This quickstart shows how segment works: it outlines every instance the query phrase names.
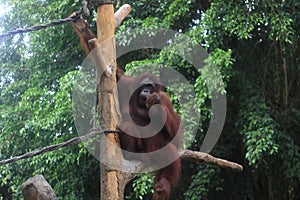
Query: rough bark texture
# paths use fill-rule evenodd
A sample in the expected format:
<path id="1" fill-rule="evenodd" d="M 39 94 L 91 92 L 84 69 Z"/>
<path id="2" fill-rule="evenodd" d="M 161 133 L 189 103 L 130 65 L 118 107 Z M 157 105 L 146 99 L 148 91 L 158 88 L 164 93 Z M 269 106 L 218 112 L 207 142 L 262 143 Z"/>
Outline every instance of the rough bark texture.
<path id="1" fill-rule="evenodd" d="M 57 198 L 53 190 L 49 184 L 42 175 L 38 175 L 28 179 L 27 181 L 22 184 L 22 192 L 25 200 L 57 200 Z"/>
<path id="2" fill-rule="evenodd" d="M 112 4 L 105 4 L 98 7 L 97 11 L 98 15 L 97 22 L 97 34 L 100 47 L 99 49 L 102 55 L 103 65 L 98 67 L 98 86 L 99 110 L 100 124 L 102 129 L 116 130 L 116 129 L 120 119 L 118 99 L 117 95 L 116 78 L 115 74 L 116 72 L 116 53 L 114 35 L 115 26 L 114 15 L 114 8 Z M 123 199 L 123 194 L 119 193 L 118 171 L 101 164 L 101 200 L 112 200 Z M 108 159 L 115 159 L 120 160 L 122 159 L 121 154 L 116 151 L 116 146 L 119 146 L 117 134 L 107 134 L 107 140 L 111 143 L 101 143 L 101 153 L 104 152 Z"/>

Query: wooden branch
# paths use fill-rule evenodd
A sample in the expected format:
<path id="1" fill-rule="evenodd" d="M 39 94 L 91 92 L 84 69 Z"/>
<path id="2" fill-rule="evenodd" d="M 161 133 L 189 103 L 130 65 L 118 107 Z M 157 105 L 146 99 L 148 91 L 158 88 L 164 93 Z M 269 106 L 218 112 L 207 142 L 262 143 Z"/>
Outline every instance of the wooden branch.
<path id="1" fill-rule="evenodd" d="M 227 168 L 232 169 L 236 171 L 243 171 L 243 166 L 240 165 L 236 163 L 228 161 L 228 160 L 217 158 L 209 154 L 197 151 L 187 150 L 180 150 L 179 153 L 180 158 L 184 160 L 192 161 L 192 162 L 209 164 L 219 166 L 223 168 Z M 134 160 L 134 161 L 127 162 L 128 165 L 127 168 L 133 169 L 131 170 L 137 173 L 131 173 L 119 172 L 122 181 L 121 185 L 125 185 L 129 182 L 134 178 L 135 174 L 140 172 L 144 169 L 145 165 L 142 162 Z"/>
<path id="2" fill-rule="evenodd" d="M 219 166 L 225 168 L 230 168 L 237 171 L 242 171 L 244 167 L 236 163 L 228 161 L 223 159 L 217 158 L 209 154 L 201 152 L 189 150 L 183 150 L 179 151 L 180 158 L 183 159 L 195 162 L 201 162 L 205 163 Z"/>
<path id="3" fill-rule="evenodd" d="M 202 163 L 220 166 L 219 167 L 232 169 L 236 171 L 243 171 L 243 167 L 240 165 L 236 163 L 223 159 L 217 158 L 207 153 L 196 151 L 189 150 L 185 149 L 187 150 L 180 150 L 178 151 L 180 158 L 181 159 L 190 161 L 198 163 Z M 135 173 L 138 173 L 144 170 L 145 165 L 139 161 L 133 160 L 135 161 L 131 161 L 125 162 L 126 167 L 125 168 Z"/>
<path id="4" fill-rule="evenodd" d="M 122 5 L 114 15 L 115 24 L 115 28 L 118 28 L 124 19 L 127 17 L 131 10 L 131 6 L 129 4 L 125 4 L 123 5 Z"/>

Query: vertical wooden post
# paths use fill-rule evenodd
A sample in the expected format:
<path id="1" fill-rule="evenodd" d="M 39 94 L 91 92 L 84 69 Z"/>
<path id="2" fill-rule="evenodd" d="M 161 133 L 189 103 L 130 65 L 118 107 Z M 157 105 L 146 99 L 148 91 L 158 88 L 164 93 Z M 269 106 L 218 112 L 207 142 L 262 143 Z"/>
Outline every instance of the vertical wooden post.
<path id="1" fill-rule="evenodd" d="M 104 66 L 99 66 L 98 75 L 99 80 L 97 80 L 98 84 L 98 94 L 99 102 L 98 107 L 101 129 L 115 130 L 116 129 L 120 119 L 120 113 L 119 115 L 116 81 L 116 51 L 114 35 L 115 26 L 114 13 L 114 8 L 113 4 L 102 4 L 97 9 L 97 35 L 100 48 L 98 48 L 99 53 L 98 56 L 102 56 Z M 118 171 L 102 164 L 101 165 L 101 200 L 114 200 L 123 199 L 122 194 L 119 193 Z M 101 149 L 106 149 L 101 154 L 104 152 L 109 159 L 121 159 L 120 155 L 117 153 L 116 146 L 119 146 L 118 140 L 118 136 L 114 134 L 107 134 L 107 140 L 111 143 L 101 143 Z M 104 69 L 104 73 L 99 74 L 99 72 L 103 72 Z"/>
<path id="2" fill-rule="evenodd" d="M 117 96 L 115 75 L 116 67 L 116 55 L 114 35 L 114 29 L 118 27 L 131 10 L 130 5 L 126 4 L 120 7 L 114 16 L 114 9 L 112 4 L 104 4 L 97 7 L 98 16 L 97 20 L 98 36 L 98 40 L 96 38 L 83 18 L 78 19 L 76 22 L 73 22 L 73 27 L 80 39 L 80 42 L 88 55 L 92 50 L 94 51 L 93 56 L 95 56 L 92 60 L 97 67 L 98 76 L 97 77 L 98 105 L 101 128 L 104 129 L 110 129 L 115 130 L 120 118 L 119 105 Z M 124 190 L 127 183 L 133 177 L 124 172 L 117 171 L 101 164 L 101 199 L 105 200 L 109 199 L 118 200 L 124 200 Z M 105 143 L 101 144 L 102 155 L 109 159 L 117 160 L 121 162 L 123 158 L 121 152 L 116 152 L 115 146 L 118 145 L 118 136 L 111 134 L 106 137 L 110 142 L 109 144 Z M 88 4 L 98 3 L 94 0 L 91 0 Z M 110 3 L 114 3 L 111 0 Z M 75 14 L 74 12 L 71 16 Z"/>

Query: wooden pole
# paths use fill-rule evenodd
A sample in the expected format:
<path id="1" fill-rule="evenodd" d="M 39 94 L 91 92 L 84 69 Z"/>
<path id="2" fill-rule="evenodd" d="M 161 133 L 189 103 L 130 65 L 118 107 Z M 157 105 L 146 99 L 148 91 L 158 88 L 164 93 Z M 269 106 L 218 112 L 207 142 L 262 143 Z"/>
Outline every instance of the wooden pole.
<path id="1" fill-rule="evenodd" d="M 119 107 L 117 95 L 116 78 L 116 51 L 114 33 L 115 29 L 114 8 L 113 4 L 102 4 L 97 9 L 97 36 L 99 44 L 97 48 L 98 54 L 103 61 L 101 66 L 98 67 L 98 78 L 97 82 L 99 83 L 97 87 L 98 91 L 98 100 L 99 98 L 98 109 L 101 128 L 104 129 L 114 130 L 116 129 L 120 119 Z M 114 200 L 123 199 L 122 194 L 119 193 L 118 171 L 102 164 L 101 165 L 101 194 L 100 198 L 103 200 Z M 113 160 L 117 159 L 122 160 L 121 154 L 117 152 L 116 146 L 119 146 L 118 137 L 114 134 L 108 134 L 106 139 L 111 143 L 101 143 L 101 149 L 104 149 L 101 154 L 105 153 L 107 158 Z"/>
<path id="2" fill-rule="evenodd" d="M 114 24 L 112 19 L 113 13 L 113 6 L 109 4 L 99 6 L 97 10 L 98 14 L 97 23 L 98 35 L 98 39 L 93 35 L 87 24 L 82 17 L 77 21 L 73 23 L 73 27 L 80 39 L 82 46 L 88 55 L 92 50 L 96 52 L 92 55 L 98 55 L 92 59 L 96 65 L 99 64 L 97 69 L 98 73 L 97 80 L 97 88 L 99 101 L 98 106 L 100 119 L 100 123 L 103 129 L 111 129 L 115 130 L 120 118 L 116 88 L 115 76 L 116 64 L 115 52 L 114 31 L 131 11 L 131 6 L 127 4 L 121 6 L 114 16 Z M 101 199 L 113 199 L 124 200 L 124 191 L 126 184 L 130 179 L 127 173 L 110 169 L 102 164 L 101 167 Z M 117 159 L 122 160 L 122 154 L 119 156 L 114 147 L 118 144 L 118 138 L 114 135 L 108 135 L 107 139 L 112 143 L 104 144 L 105 147 L 101 145 L 101 149 L 106 148 L 105 149 L 105 156 L 115 160 Z"/>

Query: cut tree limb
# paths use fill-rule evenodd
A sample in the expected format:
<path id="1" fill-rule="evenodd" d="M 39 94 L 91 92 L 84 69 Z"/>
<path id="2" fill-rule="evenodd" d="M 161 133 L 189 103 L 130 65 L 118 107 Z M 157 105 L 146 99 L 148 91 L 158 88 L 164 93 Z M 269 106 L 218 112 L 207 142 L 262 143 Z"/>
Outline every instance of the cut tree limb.
<path id="1" fill-rule="evenodd" d="M 180 158 L 183 159 L 195 162 L 202 162 L 204 163 L 216 165 L 225 168 L 230 168 L 237 171 L 242 171 L 244 167 L 236 163 L 228 161 L 223 159 L 217 158 L 209 154 L 201 152 L 189 150 L 183 150 L 179 151 Z"/>
<path id="2" fill-rule="evenodd" d="M 115 28 L 118 28 L 124 19 L 127 17 L 131 10 L 131 6 L 129 4 L 125 4 L 123 5 L 122 5 L 114 15 L 115 23 Z"/>

